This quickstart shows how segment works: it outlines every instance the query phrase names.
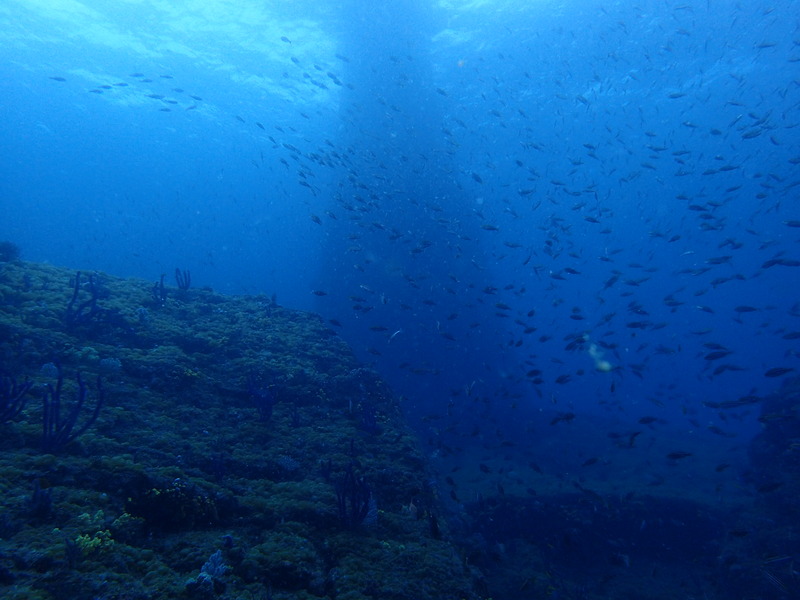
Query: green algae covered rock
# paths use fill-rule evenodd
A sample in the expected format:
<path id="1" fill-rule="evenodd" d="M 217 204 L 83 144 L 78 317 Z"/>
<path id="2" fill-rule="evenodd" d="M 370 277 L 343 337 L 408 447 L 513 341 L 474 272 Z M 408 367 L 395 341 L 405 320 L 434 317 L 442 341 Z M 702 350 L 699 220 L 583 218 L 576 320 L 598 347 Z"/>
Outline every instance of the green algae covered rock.
<path id="1" fill-rule="evenodd" d="M 316 315 L 285 309 L 266 297 L 226 297 L 207 290 L 167 290 L 166 302 L 153 294 L 153 284 L 17 261 L 0 264 L 0 371 L 3 376 L 34 382 L 23 412 L 2 427 L 0 438 L 0 596 L 11 598 L 123 598 L 164 598 L 215 597 L 445 599 L 476 598 L 466 563 L 448 540 L 424 460 L 404 422 L 396 399 L 377 374 L 357 363 L 350 349 Z M 64 377 L 62 416 L 76 407 L 78 371 L 85 382 L 103 381 L 105 400 L 96 422 L 53 454 L 41 451 L 43 386 L 54 384 L 59 368 Z M 356 482 L 368 491 L 357 510 L 344 481 Z M 89 385 L 87 407 L 101 392 Z M 342 511 L 357 511 L 359 518 L 342 520 Z"/>

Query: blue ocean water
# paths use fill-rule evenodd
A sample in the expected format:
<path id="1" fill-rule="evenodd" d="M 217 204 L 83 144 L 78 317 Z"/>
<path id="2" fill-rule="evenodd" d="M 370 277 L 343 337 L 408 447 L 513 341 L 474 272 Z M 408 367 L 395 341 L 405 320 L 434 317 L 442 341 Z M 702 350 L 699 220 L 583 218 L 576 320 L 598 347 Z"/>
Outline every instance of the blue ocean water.
<path id="1" fill-rule="evenodd" d="M 12 0 L 0 6 L 0 194 L 3 209 L 0 236 L 19 245 L 25 259 L 155 281 L 178 268 L 191 271 L 192 285 L 231 294 L 274 294 L 281 305 L 319 312 L 359 355 L 394 386 L 431 452 L 496 462 L 550 461 L 565 473 L 593 459 L 612 462 L 605 479 L 635 477 L 613 469 L 613 439 L 649 440 L 642 462 L 654 479 L 675 473 L 665 453 L 702 448 L 715 460 L 746 444 L 761 427 L 757 401 L 798 373 L 800 194 L 800 36 L 794 2 L 657 2 L 533 1 L 275 2 L 196 0 L 188 3 Z"/>

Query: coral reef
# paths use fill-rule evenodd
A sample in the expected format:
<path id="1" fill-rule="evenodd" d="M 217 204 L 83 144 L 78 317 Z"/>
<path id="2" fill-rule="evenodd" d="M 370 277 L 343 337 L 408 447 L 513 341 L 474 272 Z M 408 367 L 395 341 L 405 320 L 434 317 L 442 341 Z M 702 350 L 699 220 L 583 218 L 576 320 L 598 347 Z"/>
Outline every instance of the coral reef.
<path id="1" fill-rule="evenodd" d="M 476 599 L 472 574 L 444 531 L 407 511 L 408 503 L 437 506 L 426 464 L 402 419 L 398 401 L 375 373 L 358 365 L 351 351 L 316 315 L 285 309 L 266 297 L 226 297 L 202 288 L 154 295 L 152 282 L 120 279 L 98 273 L 83 276 L 52 266 L 15 261 L 0 267 L 0 367 L 6 376 L 32 383 L 25 403 L 15 403 L 0 437 L 2 511 L 0 515 L 0 594 L 5 598 L 47 599 L 122 598 L 137 598 L 240 597 L 368 599 Z M 103 404 L 88 428 L 79 423 L 57 447 L 41 444 L 43 404 L 62 370 L 65 398 L 80 397 L 82 382 L 102 379 Z M 346 480 L 350 495 L 361 493 L 361 505 L 342 522 L 340 499 Z M 9 398 L 20 395 L 8 378 Z"/>

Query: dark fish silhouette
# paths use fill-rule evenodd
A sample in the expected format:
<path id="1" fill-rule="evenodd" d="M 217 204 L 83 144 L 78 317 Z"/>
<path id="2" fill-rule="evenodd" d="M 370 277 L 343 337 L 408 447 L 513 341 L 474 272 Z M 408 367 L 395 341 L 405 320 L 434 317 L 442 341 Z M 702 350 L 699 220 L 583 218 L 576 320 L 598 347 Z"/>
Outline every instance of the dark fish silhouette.
<path id="1" fill-rule="evenodd" d="M 794 368 L 788 367 L 777 367 L 769 369 L 765 373 L 765 377 L 779 377 L 784 375 L 795 370 Z"/>
<path id="2" fill-rule="evenodd" d="M 671 460 L 678 460 L 686 458 L 693 455 L 691 452 L 679 451 L 674 451 L 667 454 L 667 458 Z"/>

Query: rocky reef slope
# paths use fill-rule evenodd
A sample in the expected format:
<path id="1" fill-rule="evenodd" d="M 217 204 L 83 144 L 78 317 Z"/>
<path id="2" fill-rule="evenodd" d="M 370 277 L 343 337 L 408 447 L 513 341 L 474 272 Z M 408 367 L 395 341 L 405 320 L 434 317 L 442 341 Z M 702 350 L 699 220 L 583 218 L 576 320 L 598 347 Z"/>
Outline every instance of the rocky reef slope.
<path id="1" fill-rule="evenodd" d="M 348 347 L 316 315 L 285 309 L 268 297 L 226 297 L 209 290 L 179 289 L 152 283 L 17 261 L 0 263 L 0 367 L 6 416 L 0 427 L 0 594 L 5 598 L 222 598 L 451 599 L 473 598 L 472 575 L 448 537 L 423 457 L 401 418 L 397 400 L 374 372 L 359 366 Z"/>

